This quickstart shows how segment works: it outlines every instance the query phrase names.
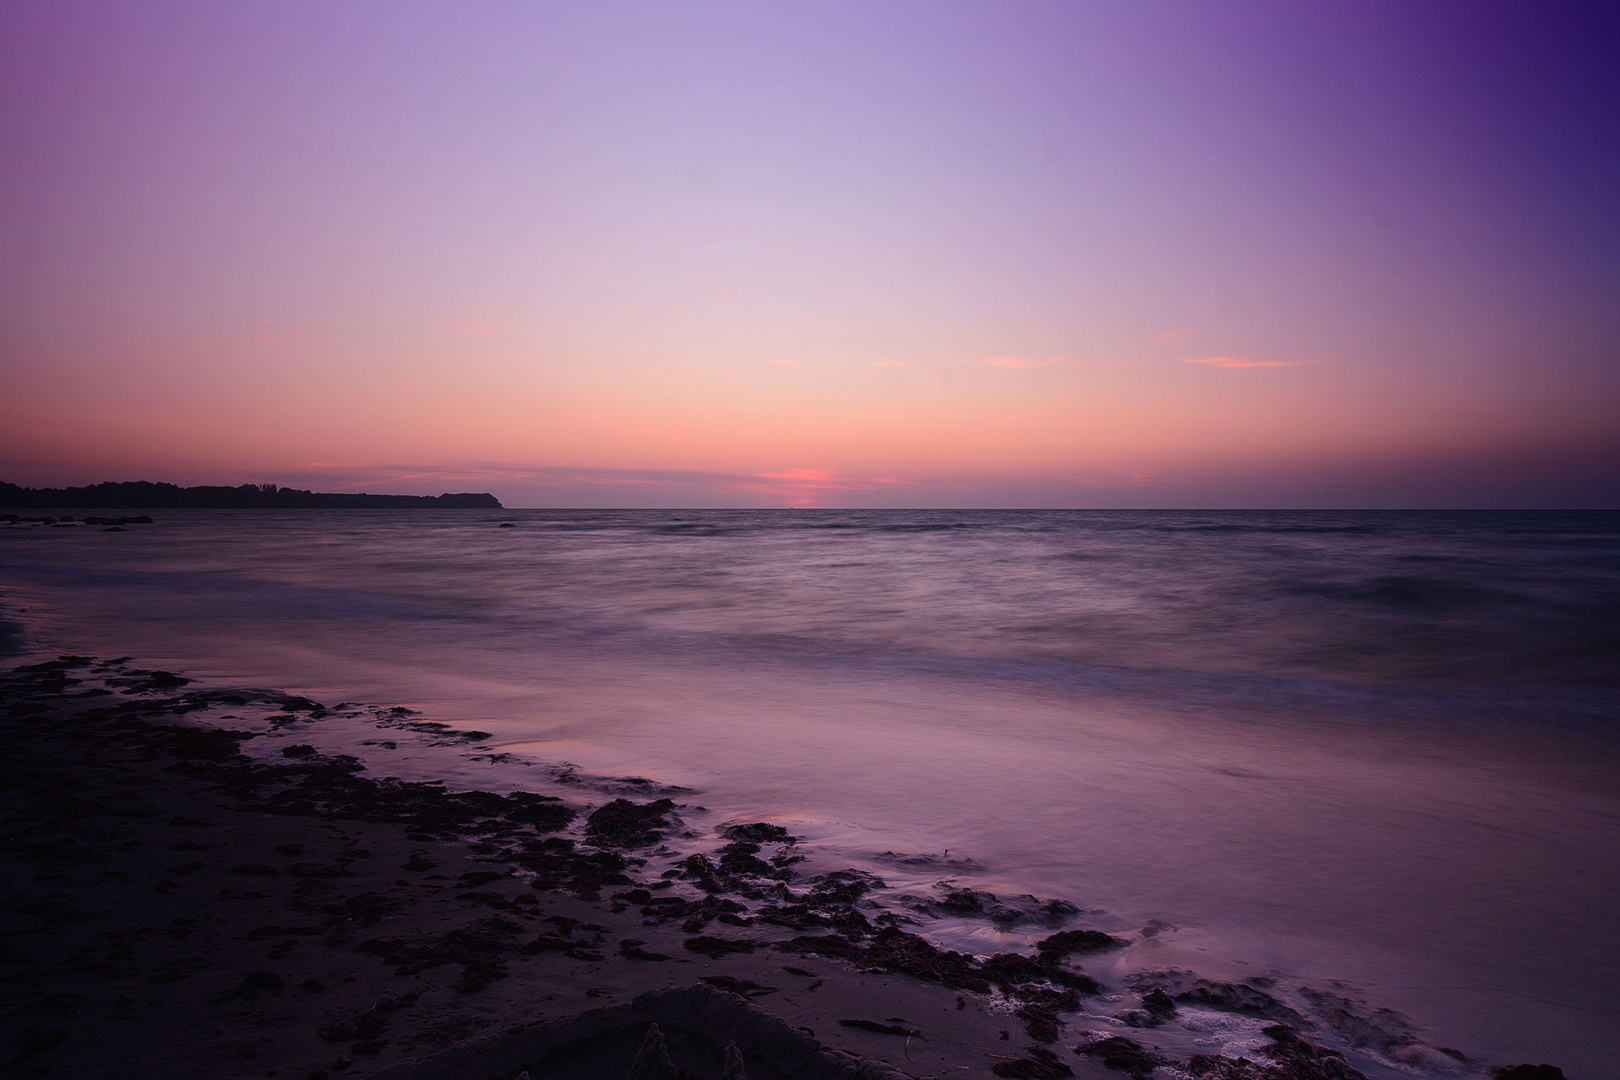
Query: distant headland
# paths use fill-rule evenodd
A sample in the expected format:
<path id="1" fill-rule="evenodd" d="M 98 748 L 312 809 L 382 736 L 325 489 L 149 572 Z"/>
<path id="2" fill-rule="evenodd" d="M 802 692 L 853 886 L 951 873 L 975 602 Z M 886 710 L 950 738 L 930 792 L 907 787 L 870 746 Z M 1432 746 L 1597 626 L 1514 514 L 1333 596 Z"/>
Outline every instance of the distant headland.
<path id="1" fill-rule="evenodd" d="M 323 493 L 268 484 L 245 484 L 237 487 L 215 486 L 180 487 L 171 483 L 135 482 L 110 482 L 80 487 L 34 489 L 0 482 L 0 509 L 45 509 L 86 508 L 109 509 L 194 508 L 300 509 L 307 508 L 396 508 L 503 509 L 498 499 L 490 493 L 447 493 L 437 496 Z"/>

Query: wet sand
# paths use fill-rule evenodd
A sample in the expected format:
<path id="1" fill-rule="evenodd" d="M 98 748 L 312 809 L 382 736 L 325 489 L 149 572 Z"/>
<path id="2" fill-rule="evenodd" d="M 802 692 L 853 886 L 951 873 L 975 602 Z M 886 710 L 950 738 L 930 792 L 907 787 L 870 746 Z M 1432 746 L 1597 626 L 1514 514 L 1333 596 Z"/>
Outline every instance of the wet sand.
<path id="1" fill-rule="evenodd" d="M 265 723 L 326 715 L 324 704 L 266 689 L 189 689 L 185 678 L 112 661 L 69 656 L 8 671 L 0 684 L 0 719 L 9 761 L 0 803 L 6 942 L 0 954 L 0 1014 L 6 1017 L 0 1069 L 13 1076 L 326 1077 L 624 1076 L 653 1017 L 663 1017 L 676 1067 L 719 1077 L 725 1041 L 749 1046 L 749 1076 L 1061 1076 L 1184 1075 L 1243 1080 L 1391 1075 L 1391 1061 L 1438 1075 L 1490 1076 L 1492 1065 L 1425 1044 L 1399 1023 L 1329 991 L 1213 982 L 1186 971 L 1139 972 L 1105 986 L 1085 966 L 1132 943 L 1086 928 L 1083 913 L 1060 901 L 953 892 L 882 908 L 861 871 L 808 871 L 805 847 L 770 822 L 738 822 L 701 836 L 683 823 L 680 800 L 462 792 L 369 776 L 356 760 L 287 742 L 275 757 L 245 755 Z M 1032 952 L 975 958 L 937 949 L 914 931 L 940 911 L 960 917 L 1043 919 L 1050 932 Z"/>

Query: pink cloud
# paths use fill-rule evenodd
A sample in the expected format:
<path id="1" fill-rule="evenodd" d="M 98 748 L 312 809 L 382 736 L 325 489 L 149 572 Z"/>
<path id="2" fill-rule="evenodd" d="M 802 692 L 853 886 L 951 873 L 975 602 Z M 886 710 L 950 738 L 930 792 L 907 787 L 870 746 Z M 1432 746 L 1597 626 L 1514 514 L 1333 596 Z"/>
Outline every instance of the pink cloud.
<path id="1" fill-rule="evenodd" d="M 990 356 L 981 361 L 986 365 L 1011 370 L 1045 367 L 1068 362 L 1068 358 L 1060 357 L 1044 359 L 1004 356 Z"/>
<path id="2" fill-rule="evenodd" d="M 1159 343 L 1182 339 L 1194 333 L 1191 328 L 1178 328 L 1165 331 L 1149 336 L 1146 340 L 1150 343 Z"/>
<path id="3" fill-rule="evenodd" d="M 1240 369 L 1253 368 L 1274 368 L 1303 365 L 1306 361 L 1262 361 L 1229 356 L 1215 356 L 1206 358 L 1184 359 L 1183 363 L 1206 365 L 1215 367 Z"/>

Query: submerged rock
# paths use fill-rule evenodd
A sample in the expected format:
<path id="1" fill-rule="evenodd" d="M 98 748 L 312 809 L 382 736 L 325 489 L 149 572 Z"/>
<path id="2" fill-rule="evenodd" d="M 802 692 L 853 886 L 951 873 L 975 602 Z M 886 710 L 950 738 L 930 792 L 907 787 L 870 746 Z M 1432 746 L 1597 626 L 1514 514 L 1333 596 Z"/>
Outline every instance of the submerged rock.
<path id="1" fill-rule="evenodd" d="M 1449 1072 L 1466 1059 L 1459 1051 L 1434 1047 L 1419 1038 L 1411 1023 L 1403 1015 L 1388 1009 L 1367 1009 L 1364 1004 L 1339 995 L 1302 986 L 1299 992 L 1319 1014 L 1328 1027 L 1354 1048 L 1371 1048 L 1393 1061 L 1427 1071 Z"/>

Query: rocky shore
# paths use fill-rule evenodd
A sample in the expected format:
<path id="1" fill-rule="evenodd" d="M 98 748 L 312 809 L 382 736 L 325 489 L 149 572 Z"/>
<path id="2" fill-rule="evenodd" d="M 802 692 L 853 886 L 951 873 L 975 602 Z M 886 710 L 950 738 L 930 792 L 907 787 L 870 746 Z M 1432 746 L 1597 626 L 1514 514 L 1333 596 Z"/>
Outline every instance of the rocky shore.
<path id="1" fill-rule="evenodd" d="M 557 793 L 465 791 L 371 775 L 358 759 L 280 737 L 296 725 L 360 709 L 262 689 L 196 688 L 184 675 L 67 655 L 0 675 L 0 725 L 8 761 L 0 794 L 4 945 L 0 950 L 0 1075 L 48 1077 L 504 1077 L 723 1076 L 783 1077 L 993 1076 L 1031 1080 L 1130 1075 L 1245 1080 L 1342 1080 L 1396 1073 L 1554 1080 L 1563 1074 L 1549 1065 L 1500 1066 L 1426 1044 L 1409 1024 L 1333 990 L 1205 979 L 1184 970 L 1131 971 L 1110 985 L 1085 966 L 1133 942 L 1083 926 L 1083 913 L 1066 901 L 1000 897 L 944 883 L 934 895 L 893 898 L 870 870 L 823 869 L 788 828 L 758 820 L 693 830 L 679 796 L 614 798 L 585 786 Z M 974 957 L 936 947 L 917 931 L 943 915 L 1045 926 L 1033 950 Z M 448 740 L 477 742 L 484 734 L 412 719 L 408 710 L 374 708 L 379 723 L 431 728 Z"/>

